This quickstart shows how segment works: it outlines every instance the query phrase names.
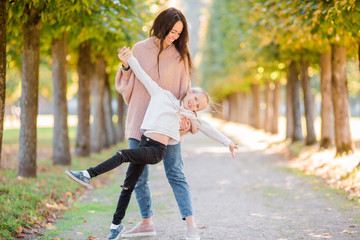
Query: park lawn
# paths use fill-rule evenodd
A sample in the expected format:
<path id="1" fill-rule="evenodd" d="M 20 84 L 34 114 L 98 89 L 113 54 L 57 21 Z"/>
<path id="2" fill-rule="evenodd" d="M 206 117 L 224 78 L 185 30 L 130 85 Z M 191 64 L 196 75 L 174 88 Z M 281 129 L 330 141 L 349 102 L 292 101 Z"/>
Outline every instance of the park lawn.
<path id="1" fill-rule="evenodd" d="M 40 228 L 45 227 L 51 229 L 51 223 L 54 222 L 61 212 L 72 207 L 74 202 L 85 189 L 79 184 L 74 184 L 63 172 L 71 167 L 63 166 L 53 165 L 50 158 L 47 160 L 37 161 L 37 178 L 27 178 L 17 177 L 17 171 L 13 170 L 0 170 L 0 239 L 13 239 L 27 233 L 40 233 Z M 98 154 L 93 154 L 89 157 L 83 158 L 72 158 L 72 163 L 71 168 L 76 170 L 85 169 L 98 163 L 109 157 L 119 148 L 125 148 L 127 143 L 122 142 Z M 52 143 L 52 128 L 38 128 L 38 143 L 43 147 L 48 147 L 51 151 Z M 16 144 L 19 131 L 18 129 L 9 129 L 4 131 L 4 140 L 3 149 L 7 144 L 12 145 Z M 103 178 L 97 179 L 91 183 L 96 186 L 100 185 L 108 179 L 105 175 Z M 72 127 L 69 131 L 70 142 L 74 142 L 76 128 Z"/>

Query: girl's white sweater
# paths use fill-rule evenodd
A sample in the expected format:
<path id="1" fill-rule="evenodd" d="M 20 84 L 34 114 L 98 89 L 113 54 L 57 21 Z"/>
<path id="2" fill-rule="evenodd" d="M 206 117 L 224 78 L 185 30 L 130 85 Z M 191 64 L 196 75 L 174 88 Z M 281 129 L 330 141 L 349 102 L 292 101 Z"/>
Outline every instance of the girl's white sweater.
<path id="1" fill-rule="evenodd" d="M 162 88 L 154 81 L 149 76 L 142 68 L 134 56 L 131 56 L 127 61 L 133 71 L 140 82 L 144 85 L 151 97 L 141 126 L 141 130 L 143 133 L 152 132 L 160 133 L 170 137 L 169 144 L 177 144 L 180 140 L 180 135 L 179 131 L 180 127 L 180 116 L 182 115 L 188 118 L 197 120 L 199 130 L 209 137 L 229 147 L 232 141 L 212 126 L 204 121 L 197 118 L 193 111 L 188 110 L 181 106 L 181 102 L 169 91 Z"/>

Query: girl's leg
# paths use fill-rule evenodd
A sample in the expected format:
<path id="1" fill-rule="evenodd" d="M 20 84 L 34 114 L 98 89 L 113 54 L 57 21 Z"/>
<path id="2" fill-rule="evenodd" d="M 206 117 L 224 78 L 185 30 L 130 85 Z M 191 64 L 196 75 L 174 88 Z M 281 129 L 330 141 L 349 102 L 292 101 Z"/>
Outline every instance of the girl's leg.
<path id="1" fill-rule="evenodd" d="M 124 217 L 127 208 L 131 198 L 131 195 L 139 178 L 143 171 L 146 165 L 144 164 L 133 164 L 131 163 L 128 168 L 126 175 L 126 178 L 122 187 L 123 188 L 120 195 L 117 206 L 115 214 L 114 214 L 112 223 L 115 225 L 119 225 Z"/>
<path id="2" fill-rule="evenodd" d="M 89 174 L 91 178 L 95 177 L 99 175 L 109 171 L 117 167 L 123 163 L 124 162 L 123 157 L 119 152 L 116 152 L 116 154 L 107 160 L 101 163 L 95 167 L 90 167 L 87 171 Z"/>
<path id="3" fill-rule="evenodd" d="M 146 165 L 141 175 L 138 180 L 134 190 L 137 202 L 139 206 L 141 215 L 144 220 L 145 218 L 144 222 L 148 224 L 153 222 L 152 221 L 153 211 L 151 193 L 149 185 L 149 165 Z M 129 148 L 132 149 L 137 148 L 140 142 L 141 141 L 139 141 L 135 139 L 129 139 Z M 131 162 L 130 165 L 132 164 Z"/>
<path id="4" fill-rule="evenodd" d="M 166 151 L 166 146 L 158 142 L 144 136 L 142 138 L 138 148 L 120 150 L 112 157 L 96 166 L 97 167 L 86 169 L 90 176 L 92 178 L 109 171 L 119 166 L 124 162 L 129 162 L 137 164 L 155 164 L 161 161 L 163 156 Z"/>

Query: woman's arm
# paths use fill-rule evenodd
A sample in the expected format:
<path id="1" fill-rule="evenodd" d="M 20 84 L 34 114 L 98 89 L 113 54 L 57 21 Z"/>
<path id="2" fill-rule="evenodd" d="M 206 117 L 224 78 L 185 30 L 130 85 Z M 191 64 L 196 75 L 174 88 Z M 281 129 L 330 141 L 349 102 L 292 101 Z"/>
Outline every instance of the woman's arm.
<path id="1" fill-rule="evenodd" d="M 117 91 L 122 94 L 126 104 L 129 104 L 130 99 L 133 91 L 136 79 L 135 75 L 131 69 L 126 70 L 121 67 L 123 66 L 121 66 L 118 71 L 116 75 L 115 82 L 115 86 Z M 136 56 L 137 50 L 137 45 L 135 44 L 132 51 L 133 55 Z M 124 50 L 122 48 L 119 53 L 118 55 L 120 59 L 120 60 L 125 60 L 120 58 L 120 52 Z M 124 66 L 124 61 L 122 61 L 122 62 Z M 127 65 L 127 61 L 125 64 Z"/>

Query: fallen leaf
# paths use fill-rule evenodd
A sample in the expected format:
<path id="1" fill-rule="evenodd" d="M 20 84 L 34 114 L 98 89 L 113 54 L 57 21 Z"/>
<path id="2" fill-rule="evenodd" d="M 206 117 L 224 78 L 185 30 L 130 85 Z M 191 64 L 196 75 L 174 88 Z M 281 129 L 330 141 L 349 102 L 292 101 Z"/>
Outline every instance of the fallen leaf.
<path id="1" fill-rule="evenodd" d="M 48 230 L 53 230 L 57 228 L 50 223 L 48 223 L 45 225 Z"/>
<path id="2" fill-rule="evenodd" d="M 66 196 L 68 197 L 72 197 L 73 196 L 72 192 L 66 192 Z"/>
<path id="3" fill-rule="evenodd" d="M 98 238 L 91 236 L 90 237 L 89 235 L 88 240 L 98 240 Z"/>

